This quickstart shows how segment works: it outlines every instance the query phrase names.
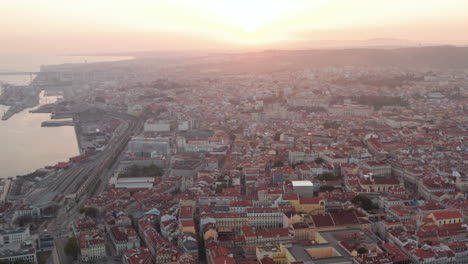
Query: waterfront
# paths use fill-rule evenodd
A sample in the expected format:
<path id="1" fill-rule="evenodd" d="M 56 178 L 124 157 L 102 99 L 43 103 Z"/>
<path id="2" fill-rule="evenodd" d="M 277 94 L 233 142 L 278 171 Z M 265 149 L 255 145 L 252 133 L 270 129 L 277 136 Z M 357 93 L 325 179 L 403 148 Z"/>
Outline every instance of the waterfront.
<path id="1" fill-rule="evenodd" d="M 7 121 L 0 121 L 0 178 L 12 177 L 29 173 L 48 165 L 53 165 L 61 161 L 67 161 L 68 158 L 79 154 L 74 127 L 69 126 L 55 127 L 41 127 L 42 122 L 50 120 L 50 114 L 32 113 L 28 113 L 32 108 L 23 110 L 19 113 L 14 115 Z M 20 56 L 0 55 L 0 71 L 38 71 L 40 66 L 46 64 L 75 63 L 122 60 L 130 58 L 124 57 L 113 57 L 91 56 L 84 57 L 78 56 Z M 30 76 L 1 76 L 0 81 L 8 82 L 13 84 L 22 85 L 29 83 Z M 41 93 L 41 104 L 53 102 L 57 97 L 45 96 Z M 8 106 L 0 105 L 0 115 L 8 110 Z"/>
<path id="2" fill-rule="evenodd" d="M 50 119 L 50 114 L 28 113 L 32 109 L 28 109 L 16 114 L 7 121 L 0 121 L 0 144 L 1 148 L 0 153 L 0 178 L 10 177 L 29 173 L 39 168 L 49 165 L 53 165 L 60 161 L 67 161 L 68 158 L 79 154 L 76 138 L 74 131 L 74 127 L 65 126 L 61 127 L 41 127 L 41 123 Z M 43 92 L 41 95 L 41 103 L 50 102 L 56 99 L 55 97 L 43 96 Z M 0 111 L 3 112 L 7 107 L 0 104 Z"/>

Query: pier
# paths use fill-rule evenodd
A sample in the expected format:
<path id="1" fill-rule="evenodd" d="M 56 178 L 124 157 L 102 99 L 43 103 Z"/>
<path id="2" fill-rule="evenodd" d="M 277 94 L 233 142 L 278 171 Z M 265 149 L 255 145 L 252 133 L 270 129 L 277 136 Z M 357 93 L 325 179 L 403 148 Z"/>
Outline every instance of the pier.
<path id="1" fill-rule="evenodd" d="M 64 120 L 60 121 L 58 120 L 56 121 L 45 121 L 41 123 L 41 126 L 44 127 L 49 127 L 66 126 L 73 126 L 74 124 L 75 123 L 71 120 Z"/>

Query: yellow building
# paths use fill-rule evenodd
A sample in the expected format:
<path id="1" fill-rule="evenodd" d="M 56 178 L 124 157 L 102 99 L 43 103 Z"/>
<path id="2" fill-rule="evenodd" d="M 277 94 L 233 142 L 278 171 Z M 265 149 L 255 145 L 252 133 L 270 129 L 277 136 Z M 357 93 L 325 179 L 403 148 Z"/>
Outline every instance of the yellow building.
<path id="1" fill-rule="evenodd" d="M 218 236 L 218 234 L 215 228 L 211 228 L 207 230 L 204 234 L 204 239 L 205 241 L 209 239 L 209 238 L 213 238 L 213 239 L 217 240 Z"/>
<path id="2" fill-rule="evenodd" d="M 180 221 L 180 228 L 182 233 L 186 233 L 187 232 L 191 233 L 196 234 L 196 232 L 193 220 L 184 220 Z"/>
<path id="3" fill-rule="evenodd" d="M 256 257 L 258 261 L 259 261 L 265 257 L 268 257 L 272 259 L 275 263 L 276 264 L 286 264 L 288 263 L 286 257 L 286 256 L 283 251 L 283 247 L 279 244 L 275 244 L 273 245 L 257 246 L 256 249 Z"/>
<path id="4" fill-rule="evenodd" d="M 458 211 L 443 211 L 439 212 L 436 212 L 429 214 L 428 218 L 431 218 L 436 224 L 440 226 L 440 225 L 457 223 L 461 223 L 463 222 L 463 218 L 462 214 Z"/>
<path id="5" fill-rule="evenodd" d="M 325 200 L 321 198 L 317 197 L 301 197 L 295 193 L 291 193 L 287 195 L 287 199 L 293 206 L 296 212 L 304 212 L 309 213 L 314 215 L 317 214 L 324 214 L 325 212 Z"/>

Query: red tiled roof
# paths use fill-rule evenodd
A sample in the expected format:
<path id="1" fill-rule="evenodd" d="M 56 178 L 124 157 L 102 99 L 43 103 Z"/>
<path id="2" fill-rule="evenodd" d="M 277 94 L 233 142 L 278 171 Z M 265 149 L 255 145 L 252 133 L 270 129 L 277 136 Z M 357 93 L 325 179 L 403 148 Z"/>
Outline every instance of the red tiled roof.
<path id="1" fill-rule="evenodd" d="M 328 214 L 324 214 L 326 215 L 313 215 L 311 216 L 314 223 L 316 227 L 320 227 L 333 226 L 335 225 L 333 220 L 331 216 Z"/>
<path id="2" fill-rule="evenodd" d="M 462 216 L 460 212 L 458 211 L 445 211 L 441 212 L 434 212 L 433 215 L 436 220 L 454 219 L 455 218 L 462 218 Z"/>

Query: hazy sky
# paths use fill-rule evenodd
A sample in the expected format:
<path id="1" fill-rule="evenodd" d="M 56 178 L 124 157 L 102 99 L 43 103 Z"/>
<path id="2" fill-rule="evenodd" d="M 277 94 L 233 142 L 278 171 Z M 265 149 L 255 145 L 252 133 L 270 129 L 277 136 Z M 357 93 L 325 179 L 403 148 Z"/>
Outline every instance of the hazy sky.
<path id="1" fill-rule="evenodd" d="M 415 43 L 450 44 L 468 45 L 468 0 L 462 0 L 130 0 L 0 0 L 1 15 L 0 24 L 1 39 L 0 44 L 0 53 L 29 53 L 44 52 L 53 53 L 108 52 L 144 50 L 214 49 L 286 47 L 319 40 L 359 40 L 377 38 L 394 38 L 410 40 Z"/>

